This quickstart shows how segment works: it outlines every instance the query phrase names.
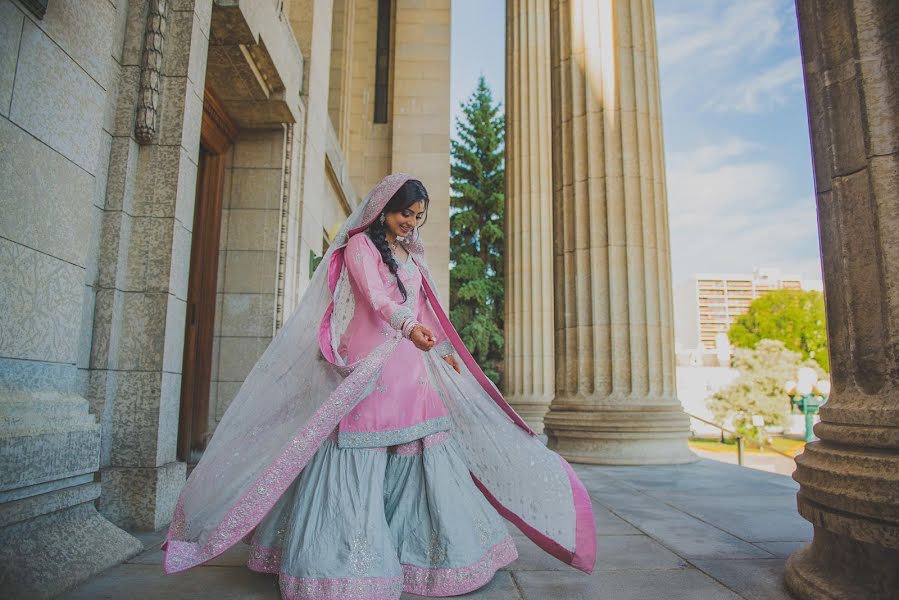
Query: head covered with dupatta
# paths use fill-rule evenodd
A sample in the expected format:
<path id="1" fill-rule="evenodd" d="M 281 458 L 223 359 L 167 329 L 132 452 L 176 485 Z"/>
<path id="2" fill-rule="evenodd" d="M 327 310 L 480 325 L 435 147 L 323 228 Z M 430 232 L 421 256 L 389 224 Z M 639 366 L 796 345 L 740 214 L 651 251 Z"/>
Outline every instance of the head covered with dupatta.
<path id="1" fill-rule="evenodd" d="M 363 231 L 379 216 L 395 193 L 413 176 L 399 172 L 383 178 L 349 216 L 330 245 L 297 306 L 248 375 L 220 421 L 209 444 L 180 494 L 165 543 L 165 572 L 175 573 L 208 561 L 251 534 L 342 419 L 360 401 L 401 338 L 389 338 L 354 364 L 345 364 L 333 345 L 353 309 L 341 295 L 341 281 L 347 277 L 343 252 L 350 237 Z M 459 374 L 432 352 L 424 353 L 429 374 L 452 419 L 453 435 L 459 442 L 476 485 L 499 512 L 548 553 L 585 572 L 592 572 L 596 554 L 596 534 L 589 495 L 567 462 L 544 445 L 486 377 L 457 334 L 441 306 L 424 255 L 424 245 L 418 230 L 403 243 L 422 273 L 422 287 L 461 362 Z"/>

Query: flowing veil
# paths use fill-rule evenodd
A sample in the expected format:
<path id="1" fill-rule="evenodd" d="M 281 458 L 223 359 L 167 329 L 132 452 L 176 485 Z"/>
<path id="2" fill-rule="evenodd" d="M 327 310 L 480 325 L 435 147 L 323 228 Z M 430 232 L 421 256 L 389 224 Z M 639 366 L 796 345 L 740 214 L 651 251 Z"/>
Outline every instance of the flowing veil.
<path id="1" fill-rule="evenodd" d="M 366 228 L 410 175 L 398 173 L 385 177 L 353 211 L 331 243 L 296 308 L 255 365 L 224 414 L 205 451 L 180 493 L 165 543 L 165 570 L 171 574 L 213 559 L 252 532 L 342 419 L 366 394 L 383 365 L 402 338 L 389 337 L 364 358 L 352 364 L 343 364 L 332 343 L 354 309 L 346 293 L 343 251 L 350 236 Z M 404 244 L 422 272 L 423 288 L 460 359 L 460 374 L 431 352 L 424 353 L 431 378 L 451 416 L 454 437 L 458 438 L 474 481 L 499 512 L 548 553 L 588 573 L 595 563 L 596 535 L 589 495 L 566 461 L 544 446 L 479 368 L 440 306 L 425 259 L 422 241 L 418 236 Z"/>

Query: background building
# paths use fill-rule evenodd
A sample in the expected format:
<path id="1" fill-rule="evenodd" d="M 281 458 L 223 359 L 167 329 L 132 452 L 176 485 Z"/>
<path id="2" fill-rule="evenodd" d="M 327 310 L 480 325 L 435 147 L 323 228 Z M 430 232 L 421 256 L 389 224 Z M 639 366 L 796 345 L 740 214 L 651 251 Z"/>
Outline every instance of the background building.
<path id="1" fill-rule="evenodd" d="M 696 363 L 697 359 L 702 364 L 716 364 L 716 354 L 730 327 L 737 317 L 747 312 L 752 301 L 769 291 L 780 289 L 813 290 L 821 291 L 823 287 L 821 280 L 803 279 L 797 275 L 785 274 L 774 268 L 755 268 L 751 274 L 723 274 L 701 273 L 679 285 L 675 293 L 675 334 L 678 345 L 679 363 L 684 364 Z"/>

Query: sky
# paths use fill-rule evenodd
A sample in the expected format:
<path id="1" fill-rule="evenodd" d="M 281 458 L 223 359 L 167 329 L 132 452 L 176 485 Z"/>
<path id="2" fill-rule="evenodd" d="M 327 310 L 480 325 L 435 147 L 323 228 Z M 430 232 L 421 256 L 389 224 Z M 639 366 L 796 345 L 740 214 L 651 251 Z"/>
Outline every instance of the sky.
<path id="1" fill-rule="evenodd" d="M 789 0 L 655 0 L 659 54 L 673 276 L 675 287 L 698 272 L 750 272 L 755 267 L 773 267 L 810 279 L 820 279 L 820 257 L 806 111 L 794 3 Z M 473 92 L 478 76 L 483 73 L 497 101 L 504 102 L 505 0 L 452 0 L 451 88 L 453 119 L 459 114 L 459 104 Z"/>

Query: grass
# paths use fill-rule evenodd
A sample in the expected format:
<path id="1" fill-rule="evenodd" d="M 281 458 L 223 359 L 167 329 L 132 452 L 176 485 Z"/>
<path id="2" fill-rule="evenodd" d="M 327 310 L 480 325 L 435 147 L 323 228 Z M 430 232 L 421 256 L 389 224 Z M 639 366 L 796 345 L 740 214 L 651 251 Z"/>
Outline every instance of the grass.
<path id="1" fill-rule="evenodd" d="M 714 452 L 725 453 L 736 453 L 736 444 L 734 440 L 727 439 L 725 443 L 721 443 L 719 438 L 691 438 L 688 445 L 692 448 Z M 802 452 L 805 445 L 805 441 L 781 437 L 774 437 L 769 440 L 769 444 L 778 450 L 794 457 Z M 751 453 L 763 453 L 748 439 L 744 447 L 744 452 Z"/>

